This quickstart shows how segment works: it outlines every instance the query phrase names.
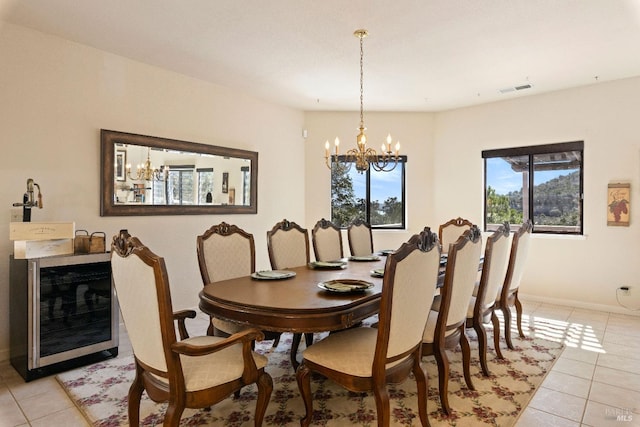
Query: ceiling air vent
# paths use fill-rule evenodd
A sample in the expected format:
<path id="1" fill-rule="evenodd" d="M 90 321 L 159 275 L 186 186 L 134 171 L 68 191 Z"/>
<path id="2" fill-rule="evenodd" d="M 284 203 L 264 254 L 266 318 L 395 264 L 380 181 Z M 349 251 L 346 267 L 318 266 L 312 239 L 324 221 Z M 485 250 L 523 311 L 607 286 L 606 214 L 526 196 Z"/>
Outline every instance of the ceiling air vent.
<path id="1" fill-rule="evenodd" d="M 532 85 L 527 83 L 528 84 L 519 85 L 517 86 L 504 88 L 499 90 L 500 93 L 508 93 L 516 91 L 524 90 L 532 88 Z"/>

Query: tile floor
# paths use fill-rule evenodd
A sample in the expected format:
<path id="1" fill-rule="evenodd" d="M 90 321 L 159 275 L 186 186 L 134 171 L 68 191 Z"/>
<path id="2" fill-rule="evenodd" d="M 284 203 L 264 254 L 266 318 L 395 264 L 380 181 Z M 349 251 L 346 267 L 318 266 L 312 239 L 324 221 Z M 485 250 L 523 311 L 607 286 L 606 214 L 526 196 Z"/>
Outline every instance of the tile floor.
<path id="1" fill-rule="evenodd" d="M 554 320 L 550 327 L 536 330 L 535 334 L 545 338 L 563 341 L 567 347 L 517 422 L 517 427 L 539 427 L 543 426 L 574 427 L 640 426 L 640 316 L 633 316 L 586 310 L 569 307 L 524 301 L 524 327 L 536 317 Z M 6 360 L 0 363 L 0 427 L 11 426 L 87 426 L 88 424 L 53 376 L 25 383 Z M 119 355 L 132 354 L 126 333 L 121 327 Z M 206 328 L 206 318 L 202 321 Z"/>

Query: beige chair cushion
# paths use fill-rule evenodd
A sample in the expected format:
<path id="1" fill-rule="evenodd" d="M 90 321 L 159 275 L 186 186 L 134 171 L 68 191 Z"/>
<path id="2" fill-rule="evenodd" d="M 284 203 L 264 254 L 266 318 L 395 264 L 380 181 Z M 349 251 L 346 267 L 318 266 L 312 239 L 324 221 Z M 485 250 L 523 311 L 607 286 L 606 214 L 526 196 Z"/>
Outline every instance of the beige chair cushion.
<path id="1" fill-rule="evenodd" d="M 387 356 L 390 357 L 404 352 L 421 341 L 428 314 L 425 310 L 426 305 L 433 300 L 436 288 L 440 259 L 439 252 L 435 249 L 428 252 L 423 252 L 419 250 L 415 250 L 396 265 L 392 303 L 392 315 Z"/>
<path id="2" fill-rule="evenodd" d="M 323 366 L 333 370 L 345 373 L 349 375 L 361 377 L 372 377 L 372 368 L 378 332 L 376 328 L 360 327 L 343 331 L 329 335 L 324 339 L 319 342 L 315 343 L 303 352 L 304 359 Z M 402 361 L 397 361 L 388 365 L 389 368 Z"/>
<path id="3" fill-rule="evenodd" d="M 326 228 L 317 228 L 313 236 L 314 242 L 314 247 L 316 251 L 316 261 L 334 261 L 342 258 L 342 252 L 340 231 L 330 227 Z"/>
<path id="4" fill-rule="evenodd" d="M 494 304 L 496 299 L 499 298 L 500 292 L 504 283 L 505 278 L 508 265 L 508 261 L 510 250 L 511 236 L 507 237 L 500 237 L 493 245 L 491 255 L 489 275 L 486 281 L 486 291 L 484 300 L 482 303 L 482 312 L 490 306 Z M 477 291 L 474 289 L 474 295 L 477 295 Z"/>
<path id="5" fill-rule="evenodd" d="M 371 234 L 370 229 L 364 225 L 354 226 L 349 227 L 348 238 L 350 243 L 351 251 L 351 256 L 366 256 L 371 254 L 373 245 L 372 246 Z"/>
<path id="6" fill-rule="evenodd" d="M 209 278 L 212 282 L 216 282 L 248 275 L 252 273 L 251 256 L 251 245 L 250 240 L 240 234 L 235 233 L 228 236 L 224 236 L 219 234 L 213 234 L 203 242 L 203 252 Z"/>
<path id="7" fill-rule="evenodd" d="M 474 243 L 469 241 L 457 253 L 456 257 L 453 281 L 451 288 L 451 299 L 447 319 L 447 326 L 455 324 L 465 320 L 468 309 L 469 303 L 476 281 L 480 257 L 481 241 Z"/>
<path id="8" fill-rule="evenodd" d="M 294 229 L 287 231 L 279 230 L 271 236 L 271 245 L 274 261 L 273 269 L 283 269 L 296 267 L 306 265 L 308 259 L 306 242 L 308 238 L 306 234 Z"/>
<path id="9" fill-rule="evenodd" d="M 530 245 L 531 237 L 531 232 L 527 232 L 522 234 L 518 240 L 518 245 L 513 273 L 509 289 L 514 289 L 519 287 L 528 255 Z"/>
<path id="10" fill-rule="evenodd" d="M 153 267 L 146 264 L 137 256 L 131 256 L 123 258 L 114 253 L 111 259 L 113 280 L 117 295 L 120 308 L 135 355 L 142 362 L 161 371 L 167 371 L 167 366 L 165 358 L 159 319 L 159 309 L 157 297 L 155 277 Z M 130 277 L 136 277 L 135 282 L 130 281 Z M 147 303 L 140 305 L 138 301 L 144 301 Z"/>
<path id="11" fill-rule="evenodd" d="M 186 391 L 194 391 L 208 388 L 235 380 L 241 377 L 244 369 L 244 364 L 242 354 L 242 344 L 235 344 L 220 351 L 210 354 L 202 356 L 189 356 L 181 355 L 180 359 L 184 375 Z M 205 336 L 184 339 L 183 342 L 198 346 L 202 346 L 223 340 L 225 338 Z M 258 370 L 267 366 L 268 359 L 264 356 L 257 353 L 253 352 L 253 356 Z M 168 379 L 156 376 L 155 377 L 168 384 Z"/>
<path id="12" fill-rule="evenodd" d="M 443 253 L 447 253 L 451 243 L 455 243 L 462 234 L 470 228 L 468 225 L 460 226 L 454 225 L 450 225 L 443 228 L 441 232 L 442 236 L 441 241 L 442 249 Z"/>

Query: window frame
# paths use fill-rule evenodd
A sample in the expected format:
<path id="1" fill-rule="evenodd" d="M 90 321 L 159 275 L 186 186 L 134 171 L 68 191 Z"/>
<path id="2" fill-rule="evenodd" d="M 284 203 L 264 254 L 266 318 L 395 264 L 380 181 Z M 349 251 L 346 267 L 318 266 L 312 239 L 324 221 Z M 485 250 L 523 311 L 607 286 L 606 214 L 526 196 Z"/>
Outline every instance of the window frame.
<path id="1" fill-rule="evenodd" d="M 406 206 L 406 165 L 408 161 L 408 157 L 405 155 L 398 155 L 398 163 L 402 163 L 401 184 L 401 194 L 402 216 L 402 220 L 400 225 L 396 226 L 373 225 L 371 222 L 371 167 L 364 172 L 365 176 L 365 206 L 366 204 L 363 220 L 370 225 L 372 230 L 405 230 L 406 228 L 407 215 Z M 341 163 L 348 163 L 350 158 L 348 155 L 339 155 L 337 160 Z M 331 216 L 333 219 L 333 188 L 330 188 L 331 192 L 330 201 Z M 344 229 L 348 228 L 349 224 L 341 224 L 341 228 Z M 354 162 L 349 162 L 352 163 L 352 168 L 355 168 Z M 331 173 L 333 173 L 333 169 L 331 169 Z M 382 174 L 386 172 L 378 172 Z M 377 156 L 381 159 L 383 157 Z"/>
<path id="2" fill-rule="evenodd" d="M 540 234 L 563 235 L 584 235 L 584 141 L 567 142 L 509 148 L 485 150 L 482 151 L 483 165 L 483 189 L 484 193 L 483 197 L 484 207 L 483 205 L 484 216 L 483 218 L 485 231 L 492 231 L 488 228 L 487 219 L 487 159 L 492 158 L 498 158 L 522 156 L 528 156 L 528 188 L 527 197 L 529 201 L 527 212 L 523 212 L 523 220 L 531 219 L 532 223 L 534 216 L 534 187 L 535 167 L 534 156 L 544 154 L 561 153 L 563 152 L 574 151 L 580 152 L 579 177 L 579 231 L 573 231 L 551 230 L 547 229 L 537 230 L 535 222 L 533 225 L 533 233 Z"/>

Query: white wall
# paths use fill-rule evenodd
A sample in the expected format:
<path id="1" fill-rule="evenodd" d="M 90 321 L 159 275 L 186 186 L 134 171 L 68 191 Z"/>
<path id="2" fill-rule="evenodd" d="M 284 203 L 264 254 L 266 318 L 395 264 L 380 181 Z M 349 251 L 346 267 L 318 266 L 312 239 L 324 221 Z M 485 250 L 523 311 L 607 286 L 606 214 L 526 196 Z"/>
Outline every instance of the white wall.
<path id="1" fill-rule="evenodd" d="M 640 209 L 633 208 L 640 199 L 640 123 L 637 118 L 640 107 L 640 78 L 635 78 L 608 83 L 442 113 L 436 117 L 436 159 L 450 159 L 433 165 L 439 180 L 434 188 L 436 201 L 436 217 L 447 218 L 459 213 L 474 218 L 482 218 L 482 189 L 483 165 L 480 151 L 488 149 L 584 140 L 584 237 L 564 238 L 537 236 L 533 241 L 520 292 L 544 300 L 566 300 L 588 307 L 616 310 L 620 308 L 616 300 L 616 289 L 621 285 L 633 286 L 632 295 L 623 302 L 634 307 L 640 307 Z M 631 208 L 630 227 L 610 227 L 606 225 L 607 201 L 607 183 L 631 182 Z"/>
<path id="2" fill-rule="evenodd" d="M 409 156 L 406 197 L 409 202 L 408 213 L 409 232 L 379 232 L 375 234 L 376 248 L 396 247 L 424 225 L 429 225 L 436 231 L 439 224 L 459 215 L 482 225 L 483 213 L 483 163 L 480 151 L 489 149 L 585 140 L 585 192 L 584 237 L 535 236 L 521 289 L 528 298 L 633 314 L 638 314 L 620 307 L 616 300 L 616 289 L 623 285 L 632 286 L 631 296 L 622 301 L 628 306 L 640 308 L 640 209 L 633 208 L 640 198 L 640 125 L 638 119 L 640 108 L 640 78 L 620 81 L 435 114 L 365 113 L 365 121 L 370 130 L 369 141 L 382 140 L 388 131 L 401 133 L 402 152 Z M 307 223 L 311 225 L 319 214 L 329 216 L 329 172 L 323 164 L 324 141 L 339 134 L 343 150 L 354 146 L 358 118 L 356 113 L 306 113 L 305 125 L 309 132 L 306 144 L 307 198 Z M 630 227 L 606 227 L 607 183 L 630 182 L 632 191 Z"/>
<path id="3" fill-rule="evenodd" d="M 8 359 L 9 333 L 9 256 L 12 250 L 8 237 L 11 204 L 22 200 L 27 178 L 33 178 L 41 187 L 44 199 L 44 210 L 34 210 L 31 221 L 76 221 L 76 228 L 107 232 L 108 240 L 121 228 L 126 228 L 159 254 L 165 257 L 172 287 L 174 308 L 196 307 L 202 283 L 197 266 L 195 244 L 196 236 L 214 224 L 224 221 L 236 224 L 255 235 L 258 268 L 269 268 L 265 232 L 284 217 L 305 218 L 304 142 L 302 136 L 303 112 L 270 104 L 240 93 L 10 24 L 0 23 L 0 100 L 0 124 L 3 153 L 0 172 L 0 217 L 5 226 L 0 228 L 0 360 Z M 99 132 L 101 128 L 259 151 L 258 186 L 258 215 L 157 216 L 153 217 L 99 217 Z M 282 203 L 284 193 L 288 202 Z"/>

